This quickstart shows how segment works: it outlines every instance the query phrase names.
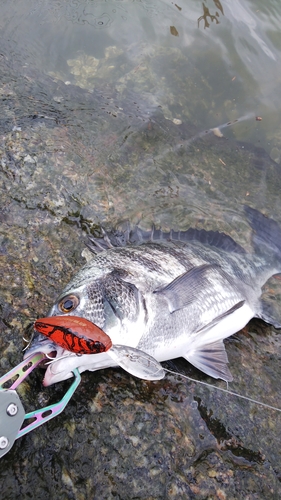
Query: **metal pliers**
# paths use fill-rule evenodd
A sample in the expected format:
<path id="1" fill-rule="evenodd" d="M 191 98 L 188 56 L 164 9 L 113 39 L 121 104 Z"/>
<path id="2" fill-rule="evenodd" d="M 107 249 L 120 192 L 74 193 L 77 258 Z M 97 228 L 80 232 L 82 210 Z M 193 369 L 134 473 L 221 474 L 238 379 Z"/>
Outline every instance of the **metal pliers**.
<path id="1" fill-rule="evenodd" d="M 74 378 L 73 382 L 63 397 L 59 402 L 31 412 L 26 414 L 18 394 L 15 390 L 20 384 L 38 364 L 46 358 L 45 354 L 41 353 L 35 353 L 0 378 L 0 457 L 4 456 L 11 448 L 16 440 L 54 417 L 63 411 L 82 379 L 77 368 L 73 369 Z"/>

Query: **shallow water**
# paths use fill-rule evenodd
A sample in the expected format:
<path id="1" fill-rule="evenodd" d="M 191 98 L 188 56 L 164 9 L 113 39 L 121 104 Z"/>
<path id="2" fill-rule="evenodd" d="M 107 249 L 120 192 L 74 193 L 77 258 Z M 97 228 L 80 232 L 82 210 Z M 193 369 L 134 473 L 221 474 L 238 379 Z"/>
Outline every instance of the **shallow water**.
<path id="1" fill-rule="evenodd" d="M 54 135 L 48 141 L 53 143 L 45 153 L 48 163 L 64 163 L 64 174 L 69 196 L 76 199 L 76 212 L 91 212 L 102 223 L 114 223 L 124 217 L 133 220 L 146 219 L 162 224 L 188 226 L 195 217 L 223 218 L 223 214 L 231 209 L 237 212 L 244 201 L 252 202 L 249 196 L 253 195 L 256 206 L 265 208 L 268 188 L 264 172 L 249 171 L 243 166 L 248 181 L 243 190 L 233 182 L 232 192 L 225 192 L 217 182 L 215 169 L 224 182 L 233 166 L 228 159 L 219 157 L 204 169 L 208 174 L 197 171 L 198 165 L 206 161 L 202 154 L 192 169 L 188 168 L 190 147 L 185 147 L 180 156 L 173 149 L 200 132 L 246 116 L 250 118 L 220 130 L 226 138 L 240 139 L 265 148 L 278 165 L 280 158 L 280 78 L 279 74 L 280 50 L 277 42 L 279 11 L 278 5 L 270 4 L 265 12 L 255 4 L 209 2 L 209 5 L 191 1 L 188 7 L 166 2 L 47 2 L 8 3 L 2 9 L 2 50 L 8 70 L 3 71 L 4 98 L 2 117 L 6 117 L 4 131 L 11 131 L 11 124 L 18 128 L 27 114 L 43 127 L 54 127 Z M 275 198 L 267 209 L 277 218 L 279 203 Z M 213 208 L 213 197 L 219 197 L 218 207 Z M 89 194 L 85 192 L 85 176 L 89 184 Z M 54 199 L 49 204 L 62 204 L 62 200 Z M 84 88 L 84 92 L 63 82 Z M 47 75 L 58 80 L 57 84 L 48 79 Z M 46 130 L 34 127 L 44 135 Z M 166 154 L 167 146 L 173 154 Z"/>
<path id="2" fill-rule="evenodd" d="M 280 201 L 280 105 L 280 2 L 189 1 L 188 5 L 162 1 L 14 1 L 1 3 L 0 105 L 1 257 L 0 329 L 1 375 L 21 360 L 23 329 L 37 317 L 44 316 L 63 286 L 84 261 L 81 253 L 86 232 L 98 232 L 101 224 L 109 228 L 127 219 L 148 228 L 152 222 L 165 228 L 185 229 L 190 226 L 224 230 L 250 251 L 250 231 L 242 213 L 245 202 L 281 222 Z M 250 498 L 276 498 L 280 496 L 280 414 L 194 384 L 171 375 L 158 383 L 141 382 L 119 370 L 86 374 L 64 414 L 18 441 L 0 464 L 3 498 L 32 497 L 72 498 Z M 257 321 L 226 343 L 234 379 L 231 389 L 280 408 L 280 341 L 277 333 Z M 39 369 L 19 389 L 27 410 L 61 398 L 68 383 L 42 390 Z M 279 280 L 271 279 L 264 291 L 281 311 Z M 212 381 L 185 363 L 176 366 L 192 377 Z M 209 133 L 210 129 L 237 120 L 234 124 Z"/>

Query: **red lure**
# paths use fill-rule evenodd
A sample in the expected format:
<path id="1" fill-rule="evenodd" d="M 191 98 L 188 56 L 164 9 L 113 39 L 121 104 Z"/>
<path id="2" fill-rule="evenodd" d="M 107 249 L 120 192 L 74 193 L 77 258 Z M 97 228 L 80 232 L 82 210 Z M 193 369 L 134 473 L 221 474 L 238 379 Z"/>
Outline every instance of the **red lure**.
<path id="1" fill-rule="evenodd" d="M 110 337 L 96 325 L 88 320 L 87 319 L 75 316 L 55 316 L 51 317 L 41 318 L 35 321 L 34 326 L 36 331 L 45 335 L 63 348 L 72 352 L 83 354 L 95 354 L 107 351 L 112 347 L 112 343 Z"/>

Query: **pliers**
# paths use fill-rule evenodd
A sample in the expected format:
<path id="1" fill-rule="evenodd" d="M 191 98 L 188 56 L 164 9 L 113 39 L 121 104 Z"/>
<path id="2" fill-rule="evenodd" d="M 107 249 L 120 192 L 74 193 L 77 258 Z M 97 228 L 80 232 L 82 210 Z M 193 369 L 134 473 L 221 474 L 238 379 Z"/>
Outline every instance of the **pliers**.
<path id="1" fill-rule="evenodd" d="M 42 353 L 35 353 L 20 363 L 6 374 L 0 378 L 0 457 L 4 456 L 11 448 L 16 440 L 36 428 L 43 424 L 63 411 L 81 381 L 81 377 L 78 368 L 73 369 L 74 380 L 69 388 L 63 397 L 59 402 L 31 412 L 26 414 L 20 398 L 15 390 L 20 384 L 39 363 L 46 359 L 46 355 Z M 30 423 L 27 422 L 31 419 Z"/>

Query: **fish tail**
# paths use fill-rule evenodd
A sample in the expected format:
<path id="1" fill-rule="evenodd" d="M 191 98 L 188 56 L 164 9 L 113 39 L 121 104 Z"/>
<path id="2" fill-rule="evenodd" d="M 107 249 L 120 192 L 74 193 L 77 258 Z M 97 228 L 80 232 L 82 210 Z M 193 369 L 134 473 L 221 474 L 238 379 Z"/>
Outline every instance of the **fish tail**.
<path id="1" fill-rule="evenodd" d="M 259 211 L 248 206 L 245 206 L 244 208 L 248 221 L 254 232 L 252 239 L 253 244 L 256 254 L 270 255 L 281 261 L 281 229 L 278 223 L 272 219 L 264 215 Z M 280 272 L 281 270 L 281 263 L 280 264 Z"/>

